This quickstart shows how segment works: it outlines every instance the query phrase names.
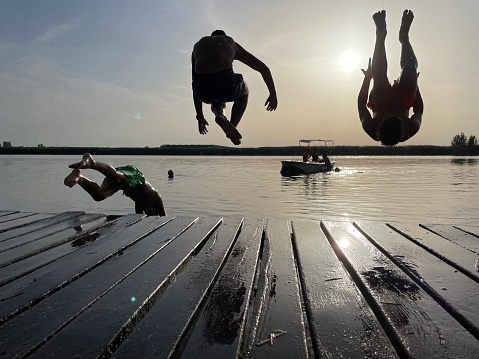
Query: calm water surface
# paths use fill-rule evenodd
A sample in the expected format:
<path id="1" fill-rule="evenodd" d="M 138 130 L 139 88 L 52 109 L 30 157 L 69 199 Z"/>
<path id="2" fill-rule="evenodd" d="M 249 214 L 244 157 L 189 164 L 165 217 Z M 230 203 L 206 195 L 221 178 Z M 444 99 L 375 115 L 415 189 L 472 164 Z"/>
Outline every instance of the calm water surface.
<path id="1" fill-rule="evenodd" d="M 319 220 L 368 220 L 386 222 L 438 223 L 474 225 L 479 224 L 479 159 L 475 157 L 404 157 L 338 156 L 333 158 L 341 171 L 327 174 L 321 173 L 307 176 L 287 177 L 280 176 L 281 157 L 159 156 L 95 156 L 97 160 L 109 163 L 114 166 L 133 164 L 143 171 L 147 179 L 162 194 L 168 215 L 304 219 Z M 80 156 L 4 156 L 0 157 L 0 210 L 14 210 L 38 212 L 58 212 L 82 210 L 91 213 L 121 214 L 134 213 L 133 201 L 119 193 L 102 202 L 95 202 L 78 185 L 71 189 L 63 185 L 63 179 L 70 171 L 67 166 L 79 160 Z M 93 170 L 84 170 L 83 175 L 100 183 L 104 177 Z M 168 179 L 167 173 L 170 168 L 175 172 L 174 180 Z"/>

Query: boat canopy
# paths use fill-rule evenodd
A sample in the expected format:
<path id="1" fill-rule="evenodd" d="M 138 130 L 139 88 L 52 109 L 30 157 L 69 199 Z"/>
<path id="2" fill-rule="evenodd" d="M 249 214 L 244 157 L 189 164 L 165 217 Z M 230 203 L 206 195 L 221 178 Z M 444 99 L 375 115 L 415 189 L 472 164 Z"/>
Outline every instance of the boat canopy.
<path id="1" fill-rule="evenodd" d="M 303 143 L 308 143 L 308 144 L 312 142 L 325 142 L 334 143 L 334 140 L 325 140 L 321 139 L 309 140 L 303 139 L 298 142 Z"/>

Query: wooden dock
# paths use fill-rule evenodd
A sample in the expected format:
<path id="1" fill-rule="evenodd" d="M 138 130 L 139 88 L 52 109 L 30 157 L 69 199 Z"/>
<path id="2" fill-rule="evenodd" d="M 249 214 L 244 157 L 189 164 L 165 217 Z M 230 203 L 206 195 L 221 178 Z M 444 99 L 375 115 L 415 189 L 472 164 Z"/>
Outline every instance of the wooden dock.
<path id="1" fill-rule="evenodd" d="M 348 222 L 235 219 L 217 217 L 145 217 L 140 215 L 110 216 L 80 212 L 53 214 L 0 211 L 0 358 L 350 358 L 479 358 L 479 226 L 389 224 L 375 222 Z"/>

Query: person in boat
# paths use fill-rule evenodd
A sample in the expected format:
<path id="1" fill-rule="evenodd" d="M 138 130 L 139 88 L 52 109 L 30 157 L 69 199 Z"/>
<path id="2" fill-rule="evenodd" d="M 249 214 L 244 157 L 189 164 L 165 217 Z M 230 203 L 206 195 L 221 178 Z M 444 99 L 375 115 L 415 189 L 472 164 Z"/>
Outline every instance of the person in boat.
<path id="1" fill-rule="evenodd" d="M 370 57 L 367 69 L 361 69 L 364 75 L 363 82 L 359 93 L 357 102 L 360 121 L 365 132 L 373 139 L 387 146 L 392 146 L 407 140 L 416 134 L 420 128 L 423 114 L 423 101 L 418 86 L 418 63 L 409 39 L 409 32 L 414 16 L 411 10 L 404 10 L 399 33 L 399 40 L 401 44 L 401 56 L 400 61 L 401 71 L 399 77 L 391 85 L 387 76 L 387 61 L 385 47 L 385 41 L 387 33 L 386 26 L 386 14 L 384 10 L 374 14 L 373 19 L 376 26 L 376 40 L 371 64 Z M 367 100 L 371 78 L 375 82 Z M 413 114 L 409 118 L 409 111 L 412 106 Z"/>
<path id="2" fill-rule="evenodd" d="M 309 147 L 307 147 L 303 154 L 303 162 L 308 162 L 308 161 L 311 156 L 311 152 Z"/>
<path id="3" fill-rule="evenodd" d="M 311 157 L 313 162 L 319 162 L 319 153 L 318 148 L 314 148 L 312 151 Z"/>
<path id="4" fill-rule="evenodd" d="M 333 168 L 333 166 L 327 154 L 323 153 L 322 156 L 322 158 L 325 163 L 326 172 L 327 171 L 331 171 Z"/>
<path id="5" fill-rule="evenodd" d="M 129 165 L 115 168 L 108 164 L 94 160 L 90 153 L 85 153 L 80 162 L 69 165 L 73 170 L 64 180 L 64 184 L 70 188 L 78 184 L 96 201 L 101 201 L 111 196 L 119 190 L 123 190 L 123 194 L 132 199 L 135 203 L 135 212 L 138 214 L 145 214 L 148 216 L 166 216 L 166 214 L 161 196 L 153 187 L 150 183 L 146 181 L 144 176 L 135 166 Z M 94 182 L 83 176 L 81 172 L 84 169 L 92 169 L 101 173 L 106 176 L 101 185 Z"/>
<path id="6" fill-rule="evenodd" d="M 270 69 L 261 61 L 237 43 L 222 30 L 214 30 L 210 36 L 202 37 L 194 46 L 191 57 L 192 67 L 192 81 L 193 97 L 199 133 L 205 136 L 209 124 L 203 115 L 202 103 L 210 104 L 216 122 L 222 129 L 228 138 L 236 145 L 241 144 L 241 135 L 237 127 L 247 107 L 249 91 L 242 75 L 233 72 L 233 61 L 237 60 L 260 72 L 269 91 L 269 95 L 265 103 L 266 111 L 275 111 L 278 103 L 274 82 Z M 226 102 L 233 102 L 231 117 L 229 121 L 224 113 Z"/>

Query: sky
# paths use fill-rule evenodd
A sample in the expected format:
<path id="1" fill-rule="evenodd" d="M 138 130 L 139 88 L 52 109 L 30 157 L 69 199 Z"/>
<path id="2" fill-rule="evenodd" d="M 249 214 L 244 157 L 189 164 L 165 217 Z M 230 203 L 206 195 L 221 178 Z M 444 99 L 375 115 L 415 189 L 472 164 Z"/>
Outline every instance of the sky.
<path id="1" fill-rule="evenodd" d="M 234 71 L 243 74 L 250 91 L 248 108 L 238 128 L 244 137 L 241 147 L 283 146 L 296 145 L 300 139 L 333 139 L 336 145 L 380 145 L 363 132 L 357 113 L 357 95 L 363 79 L 361 68 L 365 68 L 374 48 L 375 30 L 372 14 L 385 9 L 388 28 L 386 43 L 389 79 L 393 81 L 399 74 L 400 45 L 397 36 L 403 9 L 411 9 L 415 16 L 409 36 L 419 63 L 419 85 L 424 102 L 424 112 L 421 130 L 403 145 L 449 145 L 454 135 L 462 133 L 479 137 L 479 0 L 364 0 L 360 1 L 208 0 L 68 0 L 5 0 L 0 2 L 0 143 L 7 141 L 18 146 L 150 147 L 172 144 L 210 144 L 233 146 L 216 124 L 208 106 L 204 106 L 205 117 L 210 123 L 208 135 L 202 136 L 198 132 L 191 92 L 191 50 L 196 42 L 216 29 L 222 29 L 248 51 L 268 65 L 274 78 L 279 102 L 276 112 L 267 112 L 264 105 L 269 94 L 260 74 L 241 63 L 234 61 Z M 353 52 L 360 62 L 341 64 L 342 55 Z M 227 116 L 232 107 L 228 103 Z"/>

